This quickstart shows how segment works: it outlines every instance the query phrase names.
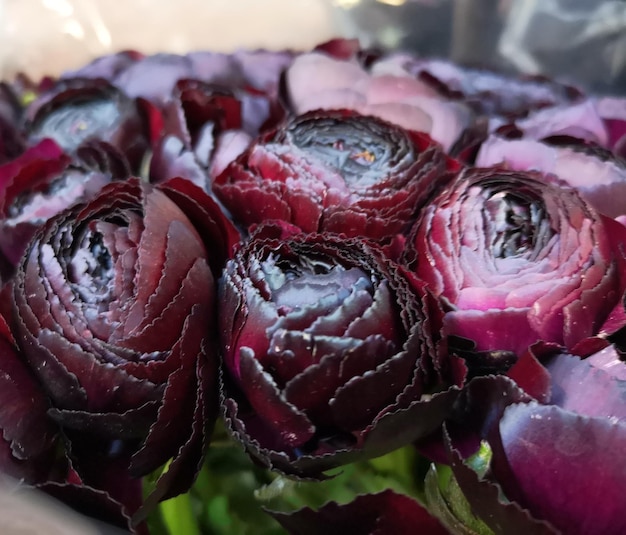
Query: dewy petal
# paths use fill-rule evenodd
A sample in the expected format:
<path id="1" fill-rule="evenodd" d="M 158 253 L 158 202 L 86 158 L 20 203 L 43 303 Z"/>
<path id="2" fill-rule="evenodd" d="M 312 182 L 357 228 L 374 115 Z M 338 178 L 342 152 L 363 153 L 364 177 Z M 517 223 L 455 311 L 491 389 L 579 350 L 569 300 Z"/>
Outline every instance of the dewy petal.
<path id="1" fill-rule="evenodd" d="M 302 411 L 287 401 L 279 391 L 272 379 L 261 367 L 251 352 L 242 350 L 240 363 L 241 371 L 241 379 L 247 397 L 253 405 L 258 408 L 261 417 L 271 426 L 275 427 L 276 431 L 287 444 L 297 447 L 307 442 L 314 434 L 315 428 Z"/>
<path id="2" fill-rule="evenodd" d="M 58 431 L 52 421 L 47 418 L 46 413 L 49 407 L 44 393 L 38 386 L 35 380 L 26 367 L 20 360 L 19 350 L 9 338 L 10 334 L 4 318 L 0 315 L 0 381 L 2 385 L 0 389 L 0 403 L 2 407 L 0 414 L 0 434 L 10 445 L 13 456 L 28 463 L 31 459 L 44 454 L 54 446 Z"/>
<path id="3" fill-rule="evenodd" d="M 623 533 L 626 528 L 626 520 L 623 514 L 623 500 L 626 489 L 626 463 L 618 456 L 605 455 L 607 451 L 621 451 L 626 440 L 626 427 L 621 423 L 617 423 L 605 418 L 590 418 L 572 413 L 553 406 L 542 406 L 532 403 L 509 406 L 500 423 L 500 434 L 503 446 L 514 480 L 502 482 L 505 494 L 519 496 L 520 504 L 526 507 L 538 518 L 547 520 L 564 533 L 575 535 L 592 533 L 615 534 Z"/>

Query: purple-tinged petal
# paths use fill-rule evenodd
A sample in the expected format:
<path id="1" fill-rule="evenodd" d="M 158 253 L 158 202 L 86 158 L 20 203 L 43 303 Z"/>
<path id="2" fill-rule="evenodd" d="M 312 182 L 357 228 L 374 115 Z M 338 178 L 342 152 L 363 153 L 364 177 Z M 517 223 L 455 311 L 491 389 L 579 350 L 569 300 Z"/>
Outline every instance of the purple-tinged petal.
<path id="1" fill-rule="evenodd" d="M 510 478 L 498 478 L 506 495 L 514 497 L 536 517 L 544 519 L 566 534 L 620 534 L 626 529 L 626 520 L 623 514 L 624 495 L 626 491 L 626 465 L 619 456 L 607 455 L 607 451 L 621 451 L 626 440 L 626 429 L 623 424 L 604 418 L 591 418 L 575 414 L 554 406 L 542 406 L 535 403 L 513 405 L 507 409 L 500 423 L 500 436 L 510 470 Z"/>

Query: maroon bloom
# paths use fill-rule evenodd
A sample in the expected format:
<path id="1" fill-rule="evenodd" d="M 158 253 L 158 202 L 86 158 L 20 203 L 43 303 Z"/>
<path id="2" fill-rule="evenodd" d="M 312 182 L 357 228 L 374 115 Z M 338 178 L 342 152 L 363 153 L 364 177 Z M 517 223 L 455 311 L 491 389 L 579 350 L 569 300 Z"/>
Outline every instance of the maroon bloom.
<path id="1" fill-rule="evenodd" d="M 477 168 L 464 171 L 457 180 L 424 209 L 410 239 L 406 258 L 418 275 L 447 302 L 448 311 L 444 320 L 444 332 L 474 340 L 477 350 L 509 350 L 521 355 L 529 345 L 539 340 L 555 342 L 570 348 L 583 339 L 598 333 L 601 326 L 615 308 L 620 307 L 625 285 L 623 247 L 625 242 L 623 226 L 600 215 L 581 198 L 576 191 L 559 182 L 538 174 L 511 171 L 503 168 Z"/>
<path id="2" fill-rule="evenodd" d="M 110 184 L 93 201 L 64 212 L 45 223 L 32 240 L 14 279 L 15 314 L 25 357 L 52 401 L 51 415 L 63 428 L 72 443 L 78 469 L 86 485 L 95 485 L 88 469 L 80 471 L 97 457 L 79 458 L 85 442 L 99 442 L 101 451 L 111 451 L 111 466 L 135 477 L 144 476 L 173 458 L 146 505 L 148 510 L 155 502 L 187 490 L 199 469 L 215 414 L 217 369 L 215 350 L 215 278 L 230 250 L 230 237 L 220 233 L 225 220 L 215 203 L 188 183 L 166 183 L 160 190 L 136 179 Z M 108 472 L 99 467 L 100 477 Z M 213 241 L 211 231 L 220 238 Z"/>
<path id="3" fill-rule="evenodd" d="M 0 314 L 0 401 L 2 408 L 0 412 L 0 484 L 3 474 L 32 485 L 54 479 L 63 480 L 67 468 L 62 458 L 57 458 L 57 448 L 60 441 L 60 429 L 47 414 L 49 406 L 45 393 L 22 360 L 22 355 L 3 316 Z"/>
<path id="4" fill-rule="evenodd" d="M 449 411 L 457 392 L 452 381 L 457 361 L 448 361 L 439 347 L 438 322 L 441 312 L 433 298 L 421 283 L 384 258 L 380 252 L 358 239 L 347 240 L 332 234 L 292 234 L 293 230 L 262 228 L 228 263 L 221 282 L 221 341 L 224 358 L 224 413 L 229 428 L 251 455 L 267 466 L 301 477 L 319 477 L 322 471 L 363 457 L 381 455 L 433 431 Z"/>
<path id="5" fill-rule="evenodd" d="M 154 149 L 150 169 L 150 181 L 158 182 L 177 176 L 187 178 L 207 191 L 211 191 L 211 178 L 218 174 L 247 147 L 263 125 L 274 115 L 282 118 L 281 108 L 266 95 L 207 83 L 198 80 L 184 79 L 177 83 L 170 97 L 162 106 L 164 125 L 161 138 Z"/>
<path id="6" fill-rule="evenodd" d="M 229 166 L 214 182 L 214 190 L 236 220 L 246 225 L 270 219 L 279 219 L 296 225 L 306 232 L 332 232 L 378 239 L 388 238 L 407 229 L 419 208 L 426 202 L 437 187 L 445 184 L 455 166 L 427 135 L 405 130 L 376 118 L 343 110 L 313 112 L 294 118 L 278 129 L 263 136 Z"/>

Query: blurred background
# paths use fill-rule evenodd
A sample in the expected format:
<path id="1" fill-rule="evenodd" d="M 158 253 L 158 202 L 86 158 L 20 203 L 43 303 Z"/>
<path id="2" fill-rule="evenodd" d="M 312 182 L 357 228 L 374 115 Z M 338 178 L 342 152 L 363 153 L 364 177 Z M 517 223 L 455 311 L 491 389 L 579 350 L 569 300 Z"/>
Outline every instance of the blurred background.
<path id="1" fill-rule="evenodd" d="M 74 68 L 99 55 L 124 49 L 139 49 L 147 54 L 159 51 L 184 52 L 195 49 L 208 49 L 228 52 L 238 48 L 307 49 L 320 42 L 338 36 L 359 38 L 362 45 L 409 49 L 430 56 L 446 57 L 464 63 L 553 76 L 582 85 L 597 92 L 618 93 L 626 91 L 626 0 L 177 0 L 124 0 L 122 10 L 119 3 L 102 0 L 0 0 L 0 76 L 7 78 L 22 70 L 34 77 Z"/>

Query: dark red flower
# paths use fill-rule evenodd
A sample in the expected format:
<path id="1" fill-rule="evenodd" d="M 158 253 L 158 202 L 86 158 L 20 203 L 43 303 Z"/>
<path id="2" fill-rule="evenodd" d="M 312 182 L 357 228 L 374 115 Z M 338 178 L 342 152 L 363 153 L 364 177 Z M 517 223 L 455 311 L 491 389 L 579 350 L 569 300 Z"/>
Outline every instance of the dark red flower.
<path id="1" fill-rule="evenodd" d="M 437 429 L 456 397 L 455 377 L 462 381 L 462 370 L 456 361 L 448 361 L 439 345 L 438 322 L 441 312 L 424 285 L 384 258 L 380 251 L 357 239 L 347 240 L 333 234 L 293 234 L 293 229 L 261 228 L 227 265 L 221 283 L 221 341 L 225 363 L 224 410 L 227 424 L 251 455 L 267 466 L 301 477 L 317 477 L 325 470 L 364 456 L 380 455 Z"/>
<path id="2" fill-rule="evenodd" d="M 521 357 L 509 374 L 518 384 L 505 377 L 482 377 L 471 382 L 460 406 L 465 406 L 463 424 L 472 425 L 492 453 L 486 474 L 477 474 L 464 462 L 453 438 L 446 436 L 447 447 L 455 477 L 472 509 L 495 533 L 593 535 L 622 533 L 626 527 L 622 513 L 626 488 L 626 464 L 620 455 L 606 455 L 610 451 L 620 452 L 626 444 L 625 407 L 623 401 L 626 390 L 626 382 L 588 359 L 582 360 L 566 353 L 556 345 L 538 344 Z M 611 367 L 626 365 L 617 358 Z"/>
<path id="3" fill-rule="evenodd" d="M 75 463 L 87 486 L 94 482 L 82 465 L 103 456 L 81 457 L 85 442 L 97 440 L 100 452 L 109 451 L 113 465 L 126 457 L 126 473 L 135 477 L 144 476 L 173 458 L 144 507 L 149 508 L 157 501 L 188 490 L 200 466 L 216 411 L 217 358 L 215 353 L 216 317 L 215 279 L 232 247 L 232 235 L 220 233 L 228 224 L 215 203 L 191 184 L 171 182 L 158 189 L 136 179 L 110 184 L 94 199 L 51 218 L 34 236 L 14 278 L 15 314 L 24 355 L 52 401 L 51 415 L 64 429 L 70 441 Z M 100 478 L 107 471 L 99 468 Z"/>
<path id="4" fill-rule="evenodd" d="M 236 220 L 246 225 L 270 219 L 279 219 L 296 225 L 307 232 L 333 232 L 379 239 L 388 238 L 407 229 L 419 209 L 439 186 L 443 186 L 456 167 L 427 135 L 405 130 L 379 119 L 344 110 L 312 112 L 292 119 L 280 128 L 263 136 L 229 166 L 214 182 L 214 190 Z"/>

